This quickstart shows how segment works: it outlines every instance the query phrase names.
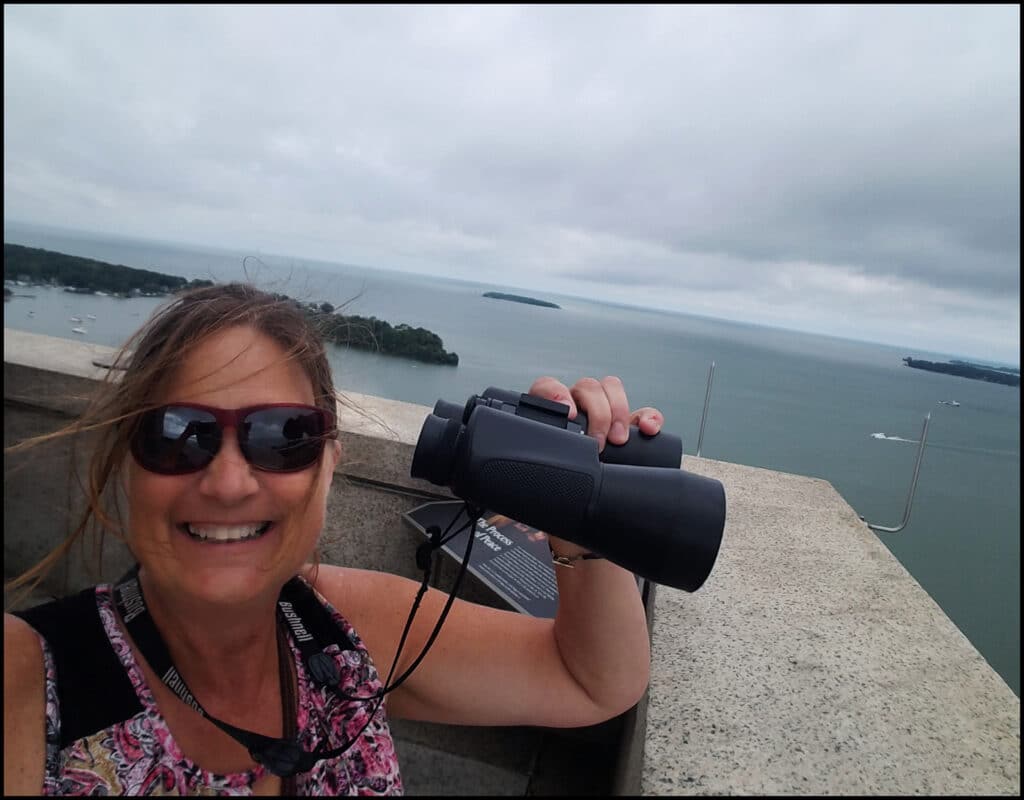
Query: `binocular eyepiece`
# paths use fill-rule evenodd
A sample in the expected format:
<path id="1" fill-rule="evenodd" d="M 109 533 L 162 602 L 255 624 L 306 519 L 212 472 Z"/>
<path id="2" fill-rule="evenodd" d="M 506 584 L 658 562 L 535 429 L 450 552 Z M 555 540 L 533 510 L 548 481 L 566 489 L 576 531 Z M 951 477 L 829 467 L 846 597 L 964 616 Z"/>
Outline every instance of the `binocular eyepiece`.
<path id="1" fill-rule="evenodd" d="M 581 411 L 573 421 L 568 419 L 569 406 L 541 398 L 490 387 L 481 395 L 472 395 L 463 407 L 440 399 L 423 423 L 412 461 L 411 475 L 448 488 L 460 498 L 578 544 L 651 581 L 692 592 L 700 588 L 711 571 L 719 551 L 726 513 L 724 488 L 718 480 L 682 471 L 682 439 L 664 431 L 648 437 L 632 426 L 628 441 L 621 447 L 608 443 L 599 455 L 596 439 L 585 436 L 588 421 Z"/>

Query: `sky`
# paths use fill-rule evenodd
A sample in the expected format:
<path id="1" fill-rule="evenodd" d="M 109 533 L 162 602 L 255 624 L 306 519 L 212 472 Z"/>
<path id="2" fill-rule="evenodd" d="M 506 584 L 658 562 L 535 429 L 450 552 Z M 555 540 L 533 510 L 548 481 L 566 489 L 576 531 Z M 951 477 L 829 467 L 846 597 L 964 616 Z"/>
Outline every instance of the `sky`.
<path id="1" fill-rule="evenodd" d="M 241 6 L 4 6 L 4 220 L 459 278 L 531 291 L 556 293 L 1020 364 L 1020 6 Z"/>

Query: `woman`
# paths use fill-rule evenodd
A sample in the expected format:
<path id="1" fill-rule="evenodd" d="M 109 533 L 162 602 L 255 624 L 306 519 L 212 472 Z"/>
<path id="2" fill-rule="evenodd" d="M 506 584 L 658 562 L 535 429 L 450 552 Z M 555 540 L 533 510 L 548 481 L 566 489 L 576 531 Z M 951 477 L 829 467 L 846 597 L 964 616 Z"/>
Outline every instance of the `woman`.
<path id="1" fill-rule="evenodd" d="M 188 292 L 164 307 L 125 346 L 116 363 L 125 371 L 68 431 L 100 430 L 89 468 L 90 505 L 78 529 L 50 559 L 20 578 L 19 586 L 39 577 L 91 526 L 113 531 L 126 542 L 139 567 L 115 587 L 103 585 L 19 616 L 5 614 L 5 794 L 162 793 L 273 794 L 400 793 L 402 786 L 386 719 L 403 718 L 467 725 L 585 726 L 609 719 L 636 703 L 648 685 L 649 638 L 634 575 L 605 560 L 579 559 L 575 569 L 558 570 L 559 612 L 554 622 L 456 601 L 430 651 L 405 681 L 381 698 L 384 676 L 403 674 L 422 650 L 448 597 L 428 591 L 407 637 L 403 631 L 419 585 L 399 576 L 313 563 L 333 475 L 342 453 L 333 428 L 336 398 L 324 347 L 297 305 L 238 283 Z M 553 378 L 540 378 L 529 391 L 588 411 L 590 434 L 613 443 L 625 442 L 630 422 L 649 435 L 661 428 L 661 414 L 649 407 L 630 414 L 621 382 L 614 378 L 580 380 L 571 390 Z M 332 641 L 320 656 L 309 654 L 317 615 L 323 615 Z M 119 522 L 105 513 L 112 495 L 125 497 L 127 518 Z M 581 547 L 550 537 L 553 552 L 569 557 L 584 555 Z M 280 747 L 298 737 L 301 751 Z M 299 616 L 302 597 L 313 600 Z"/>

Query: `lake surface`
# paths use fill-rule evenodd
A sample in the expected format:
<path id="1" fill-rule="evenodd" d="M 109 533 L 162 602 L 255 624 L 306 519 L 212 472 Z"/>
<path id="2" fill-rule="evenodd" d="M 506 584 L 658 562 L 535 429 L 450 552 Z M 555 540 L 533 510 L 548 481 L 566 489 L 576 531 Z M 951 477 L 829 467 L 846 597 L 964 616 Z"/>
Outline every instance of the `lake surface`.
<path id="1" fill-rule="evenodd" d="M 716 363 L 701 455 L 710 458 L 821 478 L 830 482 L 866 521 L 893 527 L 902 518 L 924 416 L 932 414 L 911 520 L 901 533 L 878 535 L 1019 696 L 1020 673 L 1020 389 L 906 368 L 903 355 L 943 361 L 952 356 L 620 306 L 544 293 L 533 295 L 563 306 L 553 309 L 481 297 L 484 290 L 529 293 L 519 289 L 242 252 L 217 251 L 6 226 L 4 241 L 188 277 L 238 281 L 248 276 L 258 285 L 305 300 L 344 305 L 350 313 L 428 328 L 442 337 L 446 349 L 460 354 L 459 366 L 437 366 L 333 346 L 329 351 L 338 385 L 346 389 L 430 406 L 439 398 L 460 403 L 489 386 L 525 391 L 535 377 L 549 373 L 571 384 L 577 377 L 616 374 L 624 380 L 633 405 L 653 405 L 664 411 L 667 429 L 683 437 L 685 453 L 695 454 L 709 366 Z M 118 346 L 163 299 L 123 299 L 66 293 L 59 289 L 14 286 L 17 296 L 5 304 L 5 327 Z M 939 403 L 956 399 L 959 408 Z"/>

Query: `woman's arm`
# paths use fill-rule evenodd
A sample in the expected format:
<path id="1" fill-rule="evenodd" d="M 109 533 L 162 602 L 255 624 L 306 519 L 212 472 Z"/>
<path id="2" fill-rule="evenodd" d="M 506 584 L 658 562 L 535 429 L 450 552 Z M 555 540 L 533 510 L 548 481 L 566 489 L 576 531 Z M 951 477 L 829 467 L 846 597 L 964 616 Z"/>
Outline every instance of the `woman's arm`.
<path id="1" fill-rule="evenodd" d="M 9 614 L 4 614 L 4 795 L 41 795 L 43 787 L 45 756 L 45 700 L 43 662 L 38 636 L 30 626 L 22 620 Z"/>
<path id="2" fill-rule="evenodd" d="M 628 709 L 642 696 L 648 678 L 649 650 L 643 610 L 634 578 L 626 573 L 629 585 L 599 573 L 620 569 L 606 562 L 592 562 L 594 575 L 559 579 L 560 591 L 573 581 L 572 599 L 563 613 L 570 629 L 559 631 L 554 621 L 456 600 L 433 647 L 405 683 L 387 696 L 389 716 L 463 725 L 531 725 L 573 727 L 596 724 Z M 419 584 L 396 575 L 320 565 L 316 586 L 349 619 L 367 647 L 383 680 L 387 675 Z M 431 588 L 423 599 L 394 676 L 400 675 L 421 652 L 447 599 L 447 594 Z M 607 596 L 607 602 L 591 607 L 595 614 L 611 613 L 605 621 L 585 619 L 581 625 L 572 626 L 581 613 L 571 607 L 587 601 L 588 588 Z"/>
<path id="3" fill-rule="evenodd" d="M 578 560 L 572 568 L 555 567 L 559 593 L 558 617 L 553 621 L 456 601 L 431 651 L 405 684 L 387 696 L 391 716 L 458 724 L 572 726 L 594 725 L 630 708 L 645 692 L 649 675 L 649 640 L 643 605 L 634 575 L 609 561 Z M 316 586 L 348 617 L 366 644 L 384 679 L 392 663 L 399 638 L 418 588 L 415 582 L 387 574 L 321 566 Z M 580 382 L 570 390 L 553 379 L 540 379 L 530 392 L 568 404 L 575 418 L 577 403 L 589 414 L 589 435 L 618 444 L 625 442 L 631 421 L 648 434 L 656 433 L 661 421 L 660 413 L 648 408 L 630 415 L 619 379 Z M 421 651 L 448 597 L 433 589 L 425 596 L 395 675 L 400 675 Z M 572 556 L 582 548 L 551 537 L 552 546 L 561 554 Z"/>

